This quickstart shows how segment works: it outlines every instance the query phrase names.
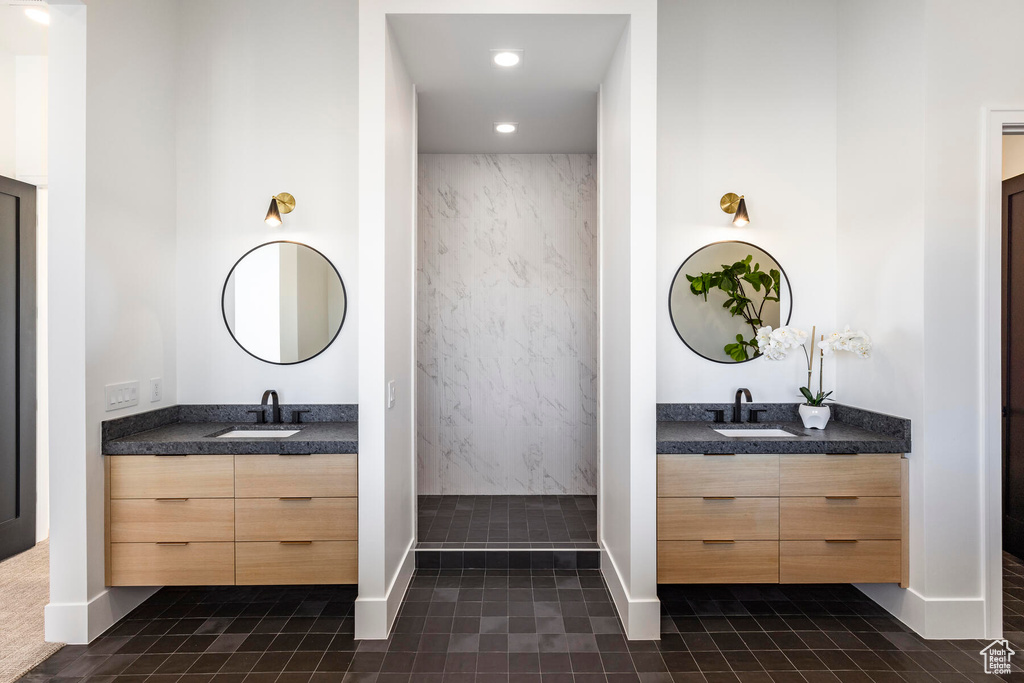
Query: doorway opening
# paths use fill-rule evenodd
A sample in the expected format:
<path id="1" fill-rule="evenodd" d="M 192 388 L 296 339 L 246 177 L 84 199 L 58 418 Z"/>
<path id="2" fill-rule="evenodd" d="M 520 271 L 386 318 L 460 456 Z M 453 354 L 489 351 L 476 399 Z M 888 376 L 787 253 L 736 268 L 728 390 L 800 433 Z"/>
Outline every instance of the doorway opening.
<path id="1" fill-rule="evenodd" d="M 602 15 L 391 15 L 388 24 L 417 90 L 416 407 L 417 566 L 423 567 L 534 567 L 598 568 L 598 426 L 600 249 L 598 223 L 598 111 L 600 86 L 628 24 L 627 17 Z"/>
<path id="2" fill-rule="evenodd" d="M 1020 341 L 1024 332 L 1024 127 L 1004 125 L 1002 138 L 1001 211 L 1002 233 L 1002 323 L 1001 327 L 1002 457 L 1002 568 L 1003 584 L 1002 625 L 1004 632 L 1024 632 L 1024 488 L 1024 348 Z"/>

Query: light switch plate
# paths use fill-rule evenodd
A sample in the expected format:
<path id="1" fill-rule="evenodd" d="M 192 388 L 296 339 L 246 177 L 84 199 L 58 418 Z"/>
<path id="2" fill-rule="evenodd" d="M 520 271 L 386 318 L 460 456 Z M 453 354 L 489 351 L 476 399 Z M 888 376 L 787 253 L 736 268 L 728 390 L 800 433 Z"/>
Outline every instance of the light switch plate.
<path id="1" fill-rule="evenodd" d="M 162 398 L 162 378 L 152 378 L 150 381 L 150 402 L 159 402 Z"/>
<path id="2" fill-rule="evenodd" d="M 388 382 L 387 389 L 387 405 L 388 409 L 394 408 L 396 397 L 395 381 L 393 380 Z"/>
<path id="3" fill-rule="evenodd" d="M 139 399 L 139 381 L 131 381 L 122 383 L 107 385 L 105 388 L 105 410 L 108 412 L 138 405 Z"/>

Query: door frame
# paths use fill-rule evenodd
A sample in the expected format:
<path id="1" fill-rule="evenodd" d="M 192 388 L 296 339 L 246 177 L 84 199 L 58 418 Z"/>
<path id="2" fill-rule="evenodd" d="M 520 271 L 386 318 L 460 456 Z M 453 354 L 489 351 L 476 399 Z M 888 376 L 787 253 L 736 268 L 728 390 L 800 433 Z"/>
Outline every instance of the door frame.
<path id="1" fill-rule="evenodd" d="M 36 332 L 36 204 L 37 190 L 35 186 L 0 175 L 0 193 L 16 197 L 18 202 L 18 312 L 16 324 L 16 333 L 18 341 L 17 358 L 17 414 L 18 486 L 18 517 L 12 521 L 0 523 L 0 559 L 26 550 L 36 544 Z M 8 540 L 4 537 L 9 534 L 14 536 Z"/>
<path id="2" fill-rule="evenodd" d="M 1003 632 L 1002 571 L 1002 496 L 1003 474 L 1002 393 L 1002 301 L 1003 293 L 1002 270 L 1002 138 L 1004 127 L 1024 125 L 1024 106 L 985 107 L 983 114 L 982 218 L 985 232 L 980 253 L 982 281 L 977 302 L 982 313 L 981 338 L 981 428 L 979 448 L 982 455 L 982 527 L 980 531 L 983 541 L 983 593 L 985 609 L 986 638 L 1000 638 Z"/>

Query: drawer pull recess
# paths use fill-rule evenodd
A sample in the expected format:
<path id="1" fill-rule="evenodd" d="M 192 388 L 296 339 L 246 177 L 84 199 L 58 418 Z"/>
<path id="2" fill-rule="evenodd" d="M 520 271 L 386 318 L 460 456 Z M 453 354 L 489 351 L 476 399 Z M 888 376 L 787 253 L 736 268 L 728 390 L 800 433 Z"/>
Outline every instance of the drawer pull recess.
<path id="1" fill-rule="evenodd" d="M 157 542 L 156 545 L 161 546 L 185 546 L 189 545 L 189 542 Z"/>
<path id="2" fill-rule="evenodd" d="M 155 500 L 159 502 L 185 502 L 189 500 L 189 498 L 156 498 Z"/>
<path id="3" fill-rule="evenodd" d="M 736 496 L 704 496 L 703 499 L 706 500 L 735 500 Z"/>
<path id="4" fill-rule="evenodd" d="M 280 544 L 285 545 L 311 545 L 313 541 L 307 540 L 301 540 L 299 541 L 280 541 Z"/>
<path id="5" fill-rule="evenodd" d="M 724 456 L 728 457 L 731 456 L 735 456 L 735 454 L 733 453 L 704 453 L 706 454 L 702 454 L 706 457 L 720 457 Z"/>
<path id="6" fill-rule="evenodd" d="M 280 497 L 279 500 L 286 501 L 308 501 L 312 500 L 312 497 L 303 497 L 298 496 L 294 497 Z"/>
<path id="7" fill-rule="evenodd" d="M 705 544 L 732 544 L 736 542 L 733 540 L 703 540 L 702 542 Z"/>
<path id="8" fill-rule="evenodd" d="M 852 539 L 827 539 L 825 543 L 856 543 L 859 541 Z"/>
<path id="9" fill-rule="evenodd" d="M 856 496 L 825 496 L 826 500 L 856 500 L 860 497 Z"/>
<path id="10" fill-rule="evenodd" d="M 303 457 L 303 456 L 307 457 L 313 455 L 310 453 L 282 453 L 278 456 L 287 457 Z"/>

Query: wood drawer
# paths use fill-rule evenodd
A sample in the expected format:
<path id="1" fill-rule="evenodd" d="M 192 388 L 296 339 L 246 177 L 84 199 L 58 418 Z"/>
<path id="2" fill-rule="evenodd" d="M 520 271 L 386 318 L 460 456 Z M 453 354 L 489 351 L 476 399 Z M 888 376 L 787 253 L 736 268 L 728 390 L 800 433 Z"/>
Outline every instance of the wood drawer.
<path id="1" fill-rule="evenodd" d="M 110 498 L 115 499 L 146 498 L 231 498 L 234 494 L 233 469 L 233 455 L 188 455 L 184 456 L 107 456 L 110 460 Z"/>
<path id="2" fill-rule="evenodd" d="M 221 541 L 234 542 L 234 501 L 229 498 L 206 499 L 166 498 L 162 499 L 116 499 L 110 501 L 110 541 L 114 543 L 140 543 L 178 541 L 205 542 Z"/>
<path id="3" fill-rule="evenodd" d="M 785 583 L 899 583 L 901 579 L 901 542 L 896 540 L 863 540 L 850 542 L 802 541 L 781 541 L 780 546 L 780 582 Z"/>
<path id="4" fill-rule="evenodd" d="M 780 495 L 785 496 L 901 496 L 901 456 L 893 454 L 823 455 L 794 455 L 780 456 Z"/>
<path id="5" fill-rule="evenodd" d="M 732 543 L 717 543 L 711 544 L 700 541 L 658 541 L 657 583 L 777 583 L 779 579 L 779 543 L 775 541 L 739 541 Z"/>
<path id="6" fill-rule="evenodd" d="M 236 528 L 236 541 L 328 540 L 357 540 L 358 498 L 326 498 L 274 499 L 253 498 L 235 500 Z"/>
<path id="7" fill-rule="evenodd" d="M 779 540 L 779 498 L 732 498 L 720 499 L 698 498 L 658 498 L 657 540 Z"/>
<path id="8" fill-rule="evenodd" d="M 851 498 L 796 497 L 780 499 L 780 538 L 790 540 L 861 539 L 866 540 L 889 539 L 900 540 L 902 531 L 902 500 L 898 497 L 857 497 Z"/>
<path id="9" fill-rule="evenodd" d="M 740 496 L 749 497 L 770 497 L 779 495 L 779 455 L 752 455 L 679 455 L 659 454 L 658 459 L 658 497 Z"/>
<path id="10" fill-rule="evenodd" d="M 149 543 L 111 543 L 111 586 L 175 586 L 198 585 L 232 585 L 234 581 L 234 543 L 191 543 L 176 545 Z"/>
<path id="11" fill-rule="evenodd" d="M 351 584 L 356 584 L 358 580 L 357 541 L 315 541 L 303 544 L 272 542 L 236 542 L 236 564 L 235 581 L 239 585 Z"/>
<path id="12" fill-rule="evenodd" d="M 308 455 L 235 455 L 235 498 L 306 497 L 352 497 L 357 495 L 357 455 L 312 454 Z"/>

